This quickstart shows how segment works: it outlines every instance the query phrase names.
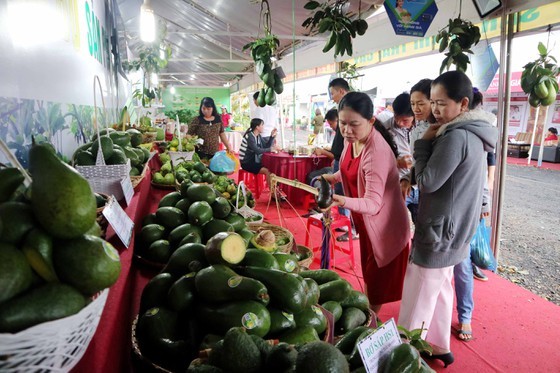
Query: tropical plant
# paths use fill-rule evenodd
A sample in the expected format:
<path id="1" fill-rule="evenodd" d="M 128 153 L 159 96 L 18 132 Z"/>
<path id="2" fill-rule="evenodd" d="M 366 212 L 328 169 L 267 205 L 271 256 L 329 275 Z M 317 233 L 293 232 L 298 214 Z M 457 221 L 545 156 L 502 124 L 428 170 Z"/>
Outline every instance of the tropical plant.
<path id="1" fill-rule="evenodd" d="M 521 80 L 521 86 L 524 92 L 529 95 L 528 100 L 530 105 L 534 107 L 543 106 L 548 106 L 555 102 L 559 87 L 556 78 L 560 73 L 560 67 L 556 64 L 557 60 L 550 53 L 546 46 L 540 41 L 538 45 L 539 58 L 532 62 L 526 64 L 522 73 Z"/>
<path id="2" fill-rule="evenodd" d="M 133 97 L 138 98 L 141 102 L 143 107 L 147 107 L 155 98 L 159 96 L 159 88 L 152 86 L 152 73 L 158 73 L 167 66 L 170 57 L 172 52 L 170 45 L 164 42 L 166 31 L 165 23 L 158 22 L 157 40 L 152 43 L 140 47 L 138 51 L 138 58 L 131 61 L 124 61 L 122 65 L 125 72 L 131 72 L 143 69 L 143 79 L 141 88 L 133 92 Z"/>
<path id="3" fill-rule="evenodd" d="M 309 29 L 311 32 L 316 29 L 319 33 L 330 32 L 330 36 L 323 50 L 323 54 L 334 48 L 334 57 L 342 56 L 346 53 L 349 57 L 353 55 L 352 39 L 359 35 L 364 35 L 368 28 L 368 24 L 365 20 L 361 19 L 361 0 L 360 2 L 358 18 L 353 20 L 347 16 L 344 10 L 350 0 L 336 0 L 332 4 L 328 1 L 322 4 L 317 1 L 311 0 L 304 5 L 304 9 L 314 11 L 313 15 L 308 18 L 303 22 L 302 26 Z"/>
<path id="4" fill-rule="evenodd" d="M 448 70 L 453 63 L 456 67 L 456 70 L 465 72 L 470 61 L 468 54 L 473 54 L 471 48 L 479 42 L 481 36 L 479 27 L 474 25 L 470 21 L 461 19 L 462 0 L 460 0 L 458 17 L 454 19 L 450 19 L 447 27 L 440 30 L 437 35 L 435 40 L 439 45 L 439 52 L 442 53 L 447 50 L 446 57 L 442 62 L 440 69 L 440 75 L 444 70 Z"/>
<path id="5" fill-rule="evenodd" d="M 179 118 L 179 122 L 182 123 L 188 124 L 192 122 L 192 121 L 198 114 L 195 110 L 184 108 L 185 109 L 174 110 L 170 110 L 164 111 L 164 114 L 168 117 L 172 119 Z"/>
<path id="6" fill-rule="evenodd" d="M 278 38 L 271 32 L 271 22 L 270 7 L 267 0 L 262 0 L 261 5 L 260 17 L 261 23 L 264 29 L 264 37 L 258 39 L 243 46 L 244 51 L 248 49 L 251 51 L 251 55 L 255 63 L 255 70 L 264 84 L 264 87 L 260 90 L 257 102 L 260 107 L 268 105 L 274 105 L 276 102 L 276 94 L 281 94 L 283 91 L 282 75 L 278 70 L 273 68 L 273 62 L 272 57 L 276 55 L 276 50 L 280 43 Z"/>

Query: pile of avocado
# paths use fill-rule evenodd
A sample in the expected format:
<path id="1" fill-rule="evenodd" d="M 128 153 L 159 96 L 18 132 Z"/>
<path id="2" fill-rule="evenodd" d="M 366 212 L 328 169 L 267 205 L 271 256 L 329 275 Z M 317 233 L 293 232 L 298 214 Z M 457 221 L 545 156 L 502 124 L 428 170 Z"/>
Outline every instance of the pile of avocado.
<path id="1" fill-rule="evenodd" d="M 345 302 L 345 308 L 366 309 L 370 306 L 365 296 L 355 294 L 349 283 L 332 271 L 300 271 L 296 255 L 262 250 L 251 244 L 254 233 L 248 229 L 243 217 L 231 211 L 231 205 L 210 186 L 186 181 L 181 184 L 181 191 L 168 193 L 160 202 L 155 213 L 147 215 L 136 238 L 136 253 L 144 258 L 164 265 L 162 271 L 147 284 L 142 294 L 136 336 L 142 354 L 156 364 L 174 371 L 184 370 L 203 347 L 203 340 L 210 335 L 224 336 L 231 328 L 244 327 L 248 334 L 263 338 L 274 338 L 288 344 L 301 345 L 321 340 L 327 331 L 327 317 L 318 305 L 337 303 L 340 310 L 339 318 L 344 320 L 347 328 L 359 321 L 364 322 L 354 311 L 343 315 L 341 303 Z M 236 258 L 227 262 L 225 252 Z"/>
<path id="2" fill-rule="evenodd" d="M 88 302 L 91 296 L 113 284 L 119 276 L 121 267 L 119 255 L 112 245 L 100 238 L 101 230 L 96 221 L 96 199 L 86 179 L 59 159 L 49 145 L 33 145 L 29 153 L 29 170 L 33 180 L 30 186 L 23 185 L 24 177 L 16 168 L 0 169 L 0 333 L 15 333 L 37 324 L 66 317 L 80 311 Z"/>
<path id="3" fill-rule="evenodd" d="M 125 164 L 129 159 L 131 165 L 130 176 L 138 176 L 142 174 L 145 164 L 150 159 L 150 152 L 148 148 L 141 146 L 143 137 L 141 132 L 135 129 L 129 129 L 125 131 L 117 131 L 111 128 L 100 131 L 100 138 L 95 134 L 91 141 L 79 147 L 74 153 L 72 159 L 74 166 L 91 166 L 96 164 L 98 150 L 101 149 L 105 161 L 107 165 L 112 165 Z"/>
<path id="4" fill-rule="evenodd" d="M 178 182 L 180 183 L 186 180 L 190 180 L 194 183 L 203 183 L 212 184 L 216 181 L 217 177 L 206 165 L 198 160 L 182 161 L 175 166 L 175 176 Z"/>

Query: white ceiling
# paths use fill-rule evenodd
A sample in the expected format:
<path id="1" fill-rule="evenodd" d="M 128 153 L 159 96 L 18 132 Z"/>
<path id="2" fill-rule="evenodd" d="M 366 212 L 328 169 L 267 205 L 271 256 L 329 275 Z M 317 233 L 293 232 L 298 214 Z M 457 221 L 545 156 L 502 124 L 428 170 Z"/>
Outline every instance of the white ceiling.
<path id="1" fill-rule="evenodd" d="M 253 62 L 248 52 L 241 51 L 244 45 L 263 35 L 259 24 L 260 4 L 259 0 L 151 0 L 156 15 L 167 23 L 167 35 L 165 39 L 172 47 L 172 57 L 167 67 L 158 77 L 163 84 L 183 84 L 197 86 L 221 86 L 227 82 L 232 83 L 242 79 L 240 86 L 248 86 L 259 79 L 253 75 Z M 332 53 L 322 54 L 322 49 L 326 35 L 309 36 L 307 30 L 300 26 L 311 13 L 302 7 L 309 0 L 294 0 L 296 11 L 292 14 L 292 0 L 269 0 L 272 22 L 272 32 L 280 38 L 280 64 L 287 74 L 294 70 L 291 52 L 293 43 L 296 50 L 296 70 L 311 68 L 334 62 Z M 365 17 L 372 16 L 368 19 L 369 27 L 365 35 L 354 40 L 354 57 L 376 50 L 384 49 L 410 41 L 409 37 L 395 35 L 385 12 L 375 12 L 383 0 L 361 0 L 361 9 Z M 129 47 L 133 53 L 142 43 L 139 38 L 139 13 L 143 0 L 117 0 L 124 25 Z M 445 26 L 450 18 L 457 16 L 459 12 L 459 0 L 437 0 L 438 12 L 426 35 L 435 35 L 439 29 Z M 507 11 L 512 12 L 554 2 L 543 0 L 510 0 L 505 2 Z M 471 0 L 464 0 L 461 16 L 474 22 L 480 21 Z M 358 0 L 350 0 L 349 12 L 355 15 L 358 11 Z M 292 15 L 295 15 L 295 45 L 292 40 Z"/>

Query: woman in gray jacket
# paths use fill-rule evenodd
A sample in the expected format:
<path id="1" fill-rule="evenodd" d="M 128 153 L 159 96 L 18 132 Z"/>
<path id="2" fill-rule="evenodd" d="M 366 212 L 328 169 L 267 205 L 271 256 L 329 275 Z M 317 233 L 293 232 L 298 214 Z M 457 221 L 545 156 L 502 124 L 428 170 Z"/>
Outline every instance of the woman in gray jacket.
<path id="1" fill-rule="evenodd" d="M 428 357 L 439 359 L 447 366 L 455 360 L 450 348 L 450 335 L 453 301 L 453 267 L 470 255 L 469 245 L 479 221 L 485 175 L 486 152 L 492 151 L 497 140 L 497 130 L 485 112 L 468 110 L 473 95 L 471 82 L 463 72 L 450 71 L 441 75 L 432 82 L 430 102 L 436 123 L 430 126 L 421 139 L 415 141 L 416 179 L 421 193 L 412 251 L 405 278 L 402 301 L 399 317 L 399 324 L 408 329 L 424 328 L 423 337 L 433 346 L 433 355 Z"/>

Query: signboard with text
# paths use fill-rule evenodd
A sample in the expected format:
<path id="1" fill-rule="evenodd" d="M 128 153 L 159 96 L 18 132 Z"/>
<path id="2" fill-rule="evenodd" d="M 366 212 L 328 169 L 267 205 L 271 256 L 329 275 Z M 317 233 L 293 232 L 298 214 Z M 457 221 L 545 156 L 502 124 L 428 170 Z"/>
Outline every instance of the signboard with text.
<path id="1" fill-rule="evenodd" d="M 385 0 L 384 6 L 394 30 L 397 35 L 424 37 L 438 10 L 435 0 Z"/>

